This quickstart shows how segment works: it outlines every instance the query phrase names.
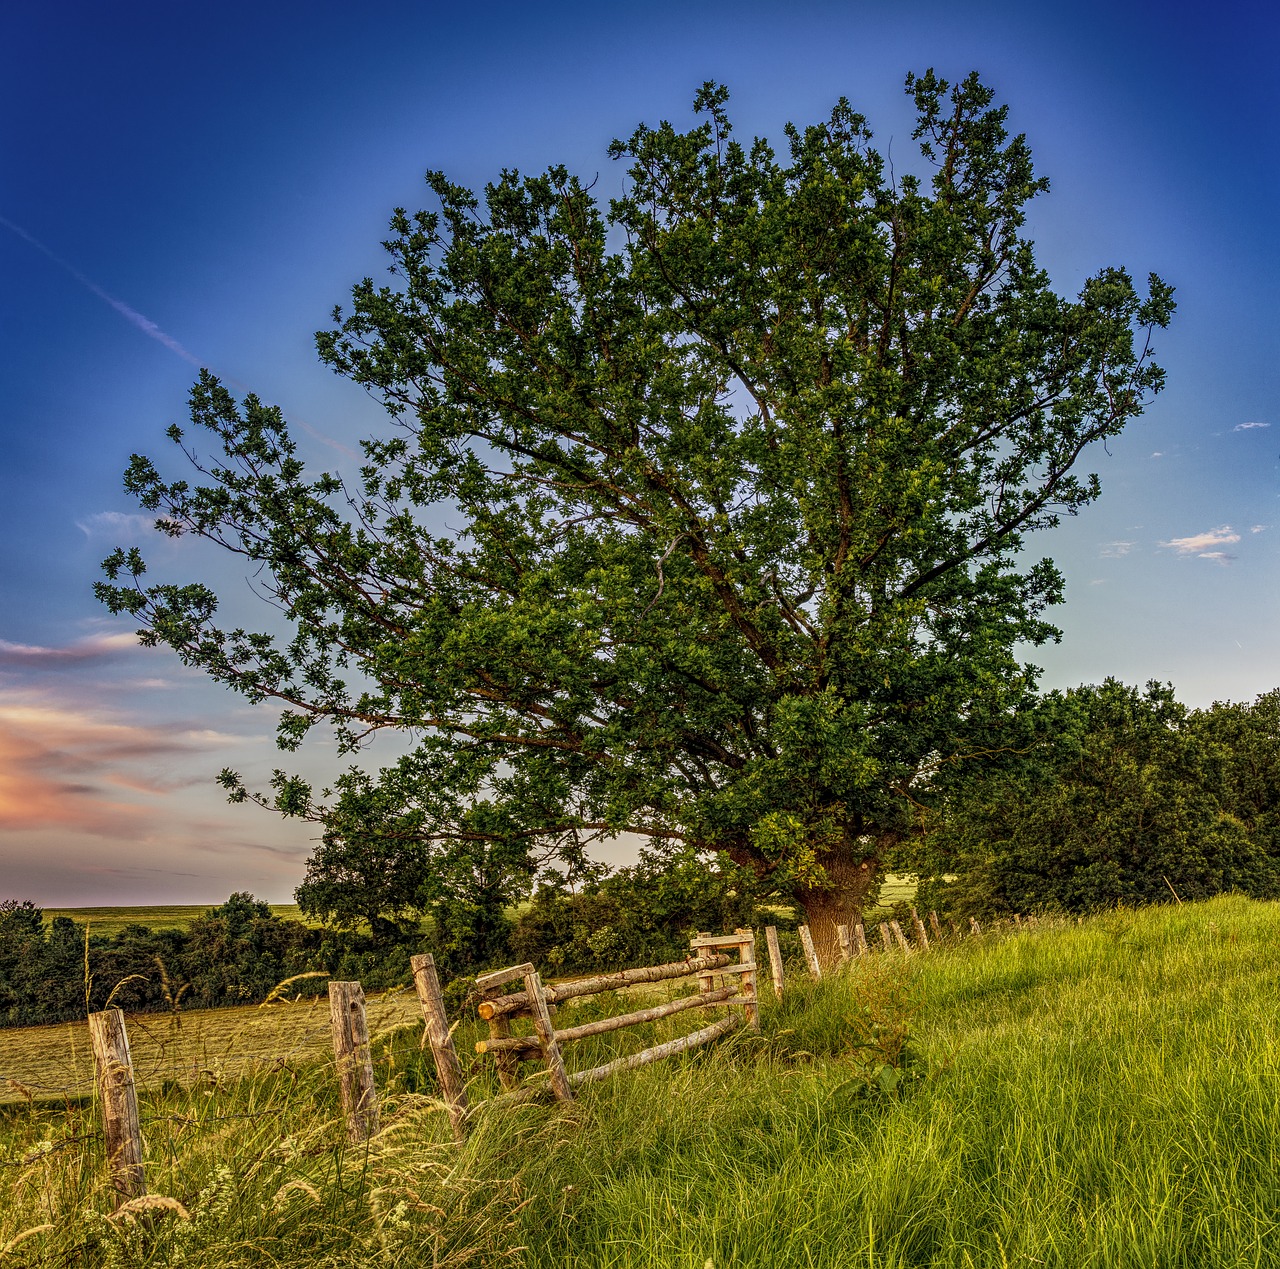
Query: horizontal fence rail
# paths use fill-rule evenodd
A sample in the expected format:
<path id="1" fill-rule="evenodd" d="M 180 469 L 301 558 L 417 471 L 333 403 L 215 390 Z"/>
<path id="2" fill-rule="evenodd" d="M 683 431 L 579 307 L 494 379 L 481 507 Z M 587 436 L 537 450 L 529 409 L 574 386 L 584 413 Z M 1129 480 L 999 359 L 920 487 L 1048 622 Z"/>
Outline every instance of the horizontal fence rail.
<path id="1" fill-rule="evenodd" d="M 482 997 L 476 1011 L 489 1024 L 490 1036 L 475 1043 L 476 1053 L 493 1055 L 503 1093 L 483 1105 L 499 1105 L 523 1101 L 549 1090 L 560 1100 L 572 1100 L 574 1086 L 603 1079 L 617 1072 L 634 1069 L 715 1040 L 742 1025 L 759 1030 L 754 931 L 740 930 L 728 935 L 698 934 L 691 942 L 691 955 L 687 960 L 593 976 L 546 987 L 532 964 L 526 963 L 478 976 L 475 989 Z M 711 1008 L 722 1004 L 729 1008 L 728 1016 L 688 1035 L 585 1070 L 569 1071 L 560 1046 L 657 1020 L 696 1008 Z M 694 995 L 575 1026 L 557 1028 L 551 1019 L 556 1005 L 572 999 L 691 976 L 697 977 L 698 990 Z M 546 1077 L 547 1085 L 522 1083 L 520 1063 L 540 1060 L 545 1068 L 531 1078 Z M 535 1034 L 519 1036 L 511 1034 L 512 1019 L 531 1017 Z M 523 989 L 505 991 L 512 984 L 523 984 Z"/>

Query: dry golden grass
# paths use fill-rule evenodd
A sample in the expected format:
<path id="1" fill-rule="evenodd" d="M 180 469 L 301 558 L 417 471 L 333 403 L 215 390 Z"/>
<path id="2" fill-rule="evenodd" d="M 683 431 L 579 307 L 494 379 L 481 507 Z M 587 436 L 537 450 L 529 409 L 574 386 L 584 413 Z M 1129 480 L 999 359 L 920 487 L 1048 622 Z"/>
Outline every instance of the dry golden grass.
<path id="1" fill-rule="evenodd" d="M 268 1006 L 242 1006 L 175 1014 L 155 1013 L 128 1015 L 127 1025 L 137 1082 L 143 1089 L 174 1081 L 184 1084 L 311 1062 L 331 1052 L 328 997 L 313 997 L 299 1002 L 277 1001 Z M 94 1065 L 85 1021 L 24 1028 L 0 1029 L 0 1103 L 81 1095 L 90 1091 Z M 421 1022 L 420 1008 L 412 991 L 397 991 L 369 997 L 369 1022 L 372 1035 Z"/>

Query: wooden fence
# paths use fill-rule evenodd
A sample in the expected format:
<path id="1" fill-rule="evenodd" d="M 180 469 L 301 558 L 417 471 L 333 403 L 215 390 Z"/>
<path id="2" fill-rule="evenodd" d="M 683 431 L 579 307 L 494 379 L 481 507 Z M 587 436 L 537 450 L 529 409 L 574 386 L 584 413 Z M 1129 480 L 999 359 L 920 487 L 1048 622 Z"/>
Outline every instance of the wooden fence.
<path id="1" fill-rule="evenodd" d="M 479 1104 L 495 1107 L 548 1094 L 571 1101 L 574 1087 L 669 1057 L 710 1042 L 742 1026 L 759 1030 L 755 936 L 749 929 L 726 935 L 698 934 L 687 960 L 546 986 L 533 964 L 523 964 L 477 978 L 478 1014 L 489 1023 L 490 1038 L 476 1043 L 478 1053 L 493 1055 L 503 1093 Z M 123 1011 L 113 1008 L 88 1016 L 110 1177 L 120 1204 L 146 1194 L 141 1127 L 134 1073 Z M 341 1105 L 349 1141 L 362 1143 L 379 1133 L 380 1117 L 365 1000 L 360 982 L 329 982 L 330 1026 Z M 470 1106 L 433 958 L 430 954 L 411 957 L 414 981 L 444 1103 L 456 1138 L 464 1138 Z M 586 1070 L 568 1071 L 561 1047 L 585 1038 L 653 1021 L 692 1009 L 709 1009 L 724 1005 L 727 1015 L 690 1034 Z M 696 975 L 697 992 L 646 1008 L 558 1030 L 551 1019 L 558 1004 L 573 998 Z M 534 1060 L 543 1066 L 530 1080 L 521 1080 L 519 1065 Z M 533 1035 L 514 1035 L 511 1022 L 529 1019 Z"/>
<path id="2" fill-rule="evenodd" d="M 544 1093 L 543 1085 L 522 1083 L 519 1068 L 521 1061 L 541 1061 L 550 1091 L 560 1100 L 573 1100 L 573 1087 L 675 1055 L 714 1040 L 745 1024 L 754 1031 L 759 1029 L 754 932 L 740 929 L 729 935 L 698 934 L 691 942 L 691 956 L 685 961 L 607 974 L 546 987 L 533 964 L 525 964 L 487 974 L 475 980 L 479 996 L 478 1013 L 489 1024 L 490 1038 L 476 1043 L 477 1053 L 494 1055 L 499 1080 L 506 1093 L 493 1100 L 494 1104 L 521 1100 Z M 562 1046 L 589 1037 L 653 1021 L 691 1009 L 705 1009 L 724 1004 L 727 1015 L 689 1035 L 592 1068 L 570 1072 L 565 1065 Z M 651 1007 L 563 1029 L 555 1029 L 550 1010 L 563 1001 L 696 974 L 698 992 Z M 532 1020 L 533 1036 L 514 1036 L 510 1024 L 518 1017 Z M 515 993 L 504 991 L 510 984 L 523 984 Z M 737 962 L 731 962 L 729 952 L 737 953 Z"/>
<path id="3" fill-rule="evenodd" d="M 533 963 L 526 963 L 482 975 L 476 980 L 477 1014 L 488 1024 L 489 1038 L 476 1042 L 477 1054 L 492 1056 L 502 1092 L 478 1105 L 496 1107 L 548 1095 L 571 1101 L 574 1088 L 705 1045 L 741 1027 L 760 1030 L 755 932 L 740 928 L 727 935 L 697 934 L 686 960 L 546 985 Z M 88 1016 L 110 1176 L 121 1203 L 145 1193 L 141 1130 L 132 1060 L 122 1011 L 113 1008 Z M 361 1143 L 379 1133 L 380 1119 L 364 994 L 360 982 L 329 982 L 330 1025 L 341 1103 L 349 1141 Z M 471 1109 L 433 957 L 428 954 L 411 957 L 414 980 L 444 1104 L 456 1139 L 463 1139 Z M 689 1034 L 587 1069 L 571 1070 L 563 1057 L 565 1045 L 694 1009 L 713 1010 L 721 1007 L 725 1015 Z M 696 992 L 655 1005 L 573 1026 L 556 1027 L 556 1009 L 568 1000 L 691 976 L 696 978 Z M 912 908 L 910 940 L 896 919 L 878 924 L 878 936 L 884 951 L 925 952 L 935 942 L 962 934 L 953 922 L 948 936 L 934 912 L 929 914 L 929 929 Z M 862 922 L 838 928 L 839 966 L 874 952 Z M 784 971 L 776 926 L 765 930 L 774 993 L 783 997 Z M 824 975 L 808 926 L 800 925 L 799 935 L 807 966 L 815 979 Z M 529 1022 L 532 1034 L 515 1034 L 512 1023 Z M 520 1067 L 533 1062 L 541 1067 L 525 1078 Z M 1018 918 L 1015 924 L 1033 929 L 1037 918 Z M 969 934 L 982 934 L 981 925 L 971 918 Z"/>

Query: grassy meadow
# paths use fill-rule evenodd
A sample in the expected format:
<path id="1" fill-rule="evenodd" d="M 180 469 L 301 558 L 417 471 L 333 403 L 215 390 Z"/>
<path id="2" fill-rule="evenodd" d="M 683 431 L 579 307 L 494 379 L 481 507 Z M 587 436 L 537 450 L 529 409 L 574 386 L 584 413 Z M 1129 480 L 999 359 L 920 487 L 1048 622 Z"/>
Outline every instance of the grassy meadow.
<path id="1" fill-rule="evenodd" d="M 142 925 L 155 930 L 170 928 L 185 929 L 197 918 L 205 915 L 216 903 L 198 905 L 170 905 L 63 908 L 43 908 L 46 922 L 58 917 L 68 917 L 82 924 L 89 924 L 92 934 L 115 935 L 131 924 Z M 279 918 L 315 924 L 303 918 L 296 904 L 274 904 L 269 906 L 273 915 Z"/>
<path id="2" fill-rule="evenodd" d="M 908 957 L 876 955 L 816 985 L 797 972 L 781 1005 L 766 992 L 761 1036 L 738 1035 L 714 1048 L 583 1088 L 576 1103 L 477 1112 L 468 1143 L 452 1145 L 414 1023 L 374 1022 L 384 1132 L 365 1148 L 345 1146 L 323 1045 L 269 1062 L 139 1074 L 151 1207 L 113 1217 L 93 1100 L 19 1101 L 0 1110 L 0 1265 L 467 1265 L 685 1267 L 1059 1266 L 1063 1269 L 1280 1265 L 1280 905 L 1231 899 L 1113 914 L 1076 925 L 1018 931 Z M 621 1033 L 569 1048 L 571 1067 L 668 1035 L 661 1023 L 636 1037 Z M 275 1038 L 305 1036 L 309 1005 L 222 1012 L 270 1018 Z M 0 1074 L 12 1068 L 14 1043 L 39 1030 L 0 1032 Z M 471 1071 L 476 1101 L 492 1086 L 477 1065 Z M 464 1023 L 457 1031 L 464 1060 L 475 1031 Z"/>

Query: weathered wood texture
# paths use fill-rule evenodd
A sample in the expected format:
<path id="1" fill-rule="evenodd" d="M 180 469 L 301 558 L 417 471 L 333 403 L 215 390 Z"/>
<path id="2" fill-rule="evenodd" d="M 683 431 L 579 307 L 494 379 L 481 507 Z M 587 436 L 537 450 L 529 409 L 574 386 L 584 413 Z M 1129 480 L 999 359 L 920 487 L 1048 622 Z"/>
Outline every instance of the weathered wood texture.
<path id="1" fill-rule="evenodd" d="M 929 916 L 930 926 L 937 940 L 940 941 L 944 938 L 942 927 L 936 911 L 931 911 Z"/>
<path id="2" fill-rule="evenodd" d="M 525 990 L 530 1002 L 531 1016 L 550 1078 L 550 1084 L 557 1098 L 562 1101 L 573 1101 L 573 1092 L 568 1080 L 559 1044 L 556 1039 L 539 973 L 532 968 L 524 974 Z"/>
<path id="3" fill-rule="evenodd" d="M 514 1090 L 519 1083 L 519 1046 L 507 1046 L 506 1041 L 513 1039 L 511 1031 L 509 1016 L 499 1015 L 489 1019 L 488 1024 L 491 1043 L 496 1047 L 495 1060 L 500 1084 L 506 1090 Z M 533 1053 L 541 1053 L 536 1037 L 528 1037 L 532 1042 Z"/>
<path id="4" fill-rule="evenodd" d="M 755 953 L 755 935 L 752 929 L 741 928 L 734 932 L 742 938 L 738 945 L 740 964 L 726 969 L 726 973 L 736 972 L 740 974 L 740 984 L 744 1018 L 749 1029 L 754 1032 L 760 1032 L 760 1020 L 758 1000 L 758 976 Z"/>
<path id="5" fill-rule="evenodd" d="M 884 951 L 889 953 L 892 949 L 891 935 L 887 923 L 881 922 L 878 927 Z"/>
<path id="6" fill-rule="evenodd" d="M 822 975 L 821 964 L 817 955 L 809 927 L 805 925 L 800 925 L 798 931 L 807 964 L 811 973 L 815 979 L 820 979 Z"/>
<path id="7" fill-rule="evenodd" d="M 910 952 L 910 945 L 903 932 L 899 924 L 896 920 L 892 920 L 888 923 L 893 934 L 899 945 L 904 952 Z"/>
<path id="8" fill-rule="evenodd" d="M 694 1033 L 584 1071 L 570 1073 L 568 1079 L 571 1086 L 600 1081 L 622 1071 L 634 1069 L 670 1057 L 715 1040 L 742 1026 L 741 1016 L 730 1015 Z M 526 1085 L 515 1090 L 501 1094 L 478 1104 L 477 1109 L 496 1109 L 546 1097 L 553 1092 L 548 1085 Z"/>
<path id="9" fill-rule="evenodd" d="M 629 1013 L 587 1023 L 574 1027 L 555 1030 L 554 1035 L 557 1043 L 563 1044 L 635 1025 L 654 1021 L 690 1009 L 727 1001 L 741 994 L 738 985 L 734 984 L 706 993 L 701 993 Z M 495 1053 L 505 1050 L 529 1053 L 542 1051 L 540 1041 L 534 1036 L 477 1041 L 474 1048 L 478 1054 Z"/>
<path id="10" fill-rule="evenodd" d="M 868 954 L 870 950 L 866 936 L 863 923 L 860 921 L 854 925 L 854 937 L 857 950 L 859 955 L 863 955 Z"/>
<path id="11" fill-rule="evenodd" d="M 574 1085 L 602 1080 L 615 1073 L 636 1068 L 680 1053 L 709 1042 L 729 1033 L 742 1024 L 742 1018 L 732 1014 L 698 1031 L 627 1057 L 620 1058 L 589 1070 L 574 1073 L 569 1076 L 570 1083 Z"/>
<path id="12" fill-rule="evenodd" d="M 426 1034 L 430 1044 L 443 1100 L 447 1108 L 454 1136 L 460 1141 L 464 1139 L 467 1096 L 458 1057 L 449 1026 L 433 955 L 412 955 L 411 964 L 416 990 L 424 1015 Z"/>
<path id="13" fill-rule="evenodd" d="M 627 970 L 544 987 L 544 998 L 549 1005 L 582 996 L 617 990 L 628 986 L 694 975 L 729 965 L 729 956 L 722 954 L 715 954 L 663 965 Z M 478 1011 L 483 1019 L 494 1019 L 502 1015 L 516 1014 L 529 1010 L 527 990 L 500 996 L 480 1003 Z"/>
<path id="14" fill-rule="evenodd" d="M 487 973 L 476 977 L 475 982 L 476 989 L 481 992 L 491 992 L 512 982 L 522 980 L 526 974 L 536 968 L 530 963 L 524 963 L 519 965 Z"/>
<path id="15" fill-rule="evenodd" d="M 977 919 L 971 916 L 970 919 L 970 924 L 971 932 L 975 935 L 981 935 L 981 927 Z"/>
<path id="16" fill-rule="evenodd" d="M 88 1015 L 88 1025 L 93 1050 L 98 1091 L 102 1109 L 105 1148 L 112 1185 L 117 1194 L 116 1205 L 146 1193 L 141 1129 L 133 1070 L 124 1018 L 121 1010 L 114 1008 Z"/>
<path id="17" fill-rule="evenodd" d="M 767 926 L 765 930 L 767 948 L 770 961 L 771 977 L 775 994 L 778 999 L 782 999 L 784 991 L 784 970 L 782 956 L 779 944 L 777 928 L 773 926 Z"/>
<path id="18" fill-rule="evenodd" d="M 332 1033 L 341 1101 L 350 1142 L 363 1142 L 377 1133 L 380 1125 L 380 1115 L 372 1065 L 364 994 L 360 982 L 330 981 L 329 988 Z"/>
<path id="19" fill-rule="evenodd" d="M 929 946 L 929 941 L 924 924 L 915 908 L 911 908 L 911 913 L 913 929 L 919 946 L 922 950 L 928 950 Z"/>
<path id="20" fill-rule="evenodd" d="M 841 924 L 836 927 L 840 959 L 841 963 L 849 961 L 852 955 L 851 936 L 848 924 Z"/>

